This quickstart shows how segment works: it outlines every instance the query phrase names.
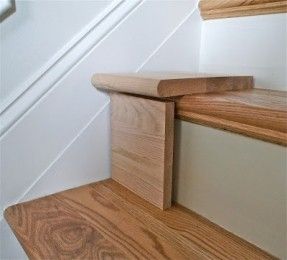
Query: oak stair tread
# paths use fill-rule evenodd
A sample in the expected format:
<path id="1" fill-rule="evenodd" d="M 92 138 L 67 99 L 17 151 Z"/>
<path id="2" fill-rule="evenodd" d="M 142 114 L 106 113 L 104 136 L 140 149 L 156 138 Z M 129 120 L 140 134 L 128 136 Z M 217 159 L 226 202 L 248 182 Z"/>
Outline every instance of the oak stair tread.
<path id="1" fill-rule="evenodd" d="M 92 78 L 92 83 L 96 88 L 107 91 L 112 91 L 133 94 L 159 98 L 171 97 L 199 93 L 204 93 L 217 92 L 229 90 L 236 90 L 253 88 L 253 76 L 247 76 L 213 75 L 201 74 L 171 73 L 160 72 L 162 73 L 147 73 L 113 74 L 105 74 L 97 73 Z"/>
<path id="2" fill-rule="evenodd" d="M 261 89 L 249 89 L 251 90 L 229 91 L 219 93 L 215 93 L 192 95 L 186 95 L 176 99 L 176 117 L 183 120 L 234 132 L 273 143 L 279 144 L 285 146 L 287 145 L 287 91 L 280 91 Z"/>
<path id="3" fill-rule="evenodd" d="M 200 0 L 199 5 L 199 10 L 200 8 L 201 15 L 204 20 L 213 19 L 217 19 L 235 17 L 249 16 L 269 14 L 286 13 L 287 11 L 287 0 L 248 0 L 250 1 L 242 0 L 233 1 L 219 0 Z"/>
<path id="4" fill-rule="evenodd" d="M 163 211 L 142 199 L 113 180 L 110 179 L 87 185 L 9 207 L 5 212 L 5 217 L 30 259 L 131 259 L 274 259 L 272 256 L 251 244 L 226 231 L 198 215 L 178 205 L 174 205 L 170 208 Z"/>

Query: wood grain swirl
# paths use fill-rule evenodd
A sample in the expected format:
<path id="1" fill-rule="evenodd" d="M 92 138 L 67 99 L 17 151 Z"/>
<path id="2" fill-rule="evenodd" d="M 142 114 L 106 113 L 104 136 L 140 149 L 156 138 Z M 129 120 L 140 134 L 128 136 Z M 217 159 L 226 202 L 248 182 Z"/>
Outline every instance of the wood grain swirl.
<path id="1" fill-rule="evenodd" d="M 68 206 L 55 196 L 52 195 L 43 199 L 34 200 L 32 203 L 25 203 L 14 206 L 10 208 L 5 212 L 5 216 L 30 259 L 69 259 L 73 257 L 80 259 L 103 259 L 109 256 L 116 256 L 120 259 L 125 259 L 126 254 L 109 241 L 92 225 L 74 209 Z"/>
<path id="2" fill-rule="evenodd" d="M 9 207 L 5 212 L 5 217 L 30 259 L 149 259 L 240 259 L 273 259 L 275 258 L 256 247 L 224 230 L 194 213 L 178 205 L 174 205 L 170 208 L 163 211 L 144 200 L 110 178 L 109 180 L 104 181 L 84 186 L 28 202 Z"/>

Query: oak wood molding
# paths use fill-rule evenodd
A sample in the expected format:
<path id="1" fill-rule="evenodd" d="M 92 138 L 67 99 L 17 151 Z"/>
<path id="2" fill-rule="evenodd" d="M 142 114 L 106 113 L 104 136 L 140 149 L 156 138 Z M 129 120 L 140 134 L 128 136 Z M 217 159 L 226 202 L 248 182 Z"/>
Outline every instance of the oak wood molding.
<path id="1" fill-rule="evenodd" d="M 96 88 L 107 91 L 119 92 L 138 95 L 161 98 L 177 96 L 190 94 L 201 93 L 219 92 L 229 90 L 237 90 L 253 88 L 253 76 L 227 76 L 199 74 L 169 73 L 143 73 L 141 74 L 135 73 L 133 74 L 95 74 L 92 78 L 92 83 Z"/>
<path id="2" fill-rule="evenodd" d="M 276 259 L 255 246 L 232 234 L 191 211 L 179 205 L 175 205 L 163 212 L 113 180 L 109 179 L 104 181 L 87 185 L 9 207 L 5 212 L 5 218 L 30 259 L 225 259 Z"/>
<path id="3" fill-rule="evenodd" d="M 211 19 L 227 18 L 232 17 L 251 16 L 267 14 L 283 13 L 287 12 L 287 0 L 247 0 L 249 1 L 243 0 L 200 0 L 199 6 L 201 13 L 202 18 L 206 20 Z"/>
<path id="4" fill-rule="evenodd" d="M 276 91 L 260 89 L 252 89 L 254 90 L 236 91 L 229 91 L 220 93 L 192 95 L 187 95 L 176 100 L 176 117 L 184 120 L 234 132 L 239 133 L 254 138 L 282 145 L 287 147 L 287 92 L 283 91 Z"/>

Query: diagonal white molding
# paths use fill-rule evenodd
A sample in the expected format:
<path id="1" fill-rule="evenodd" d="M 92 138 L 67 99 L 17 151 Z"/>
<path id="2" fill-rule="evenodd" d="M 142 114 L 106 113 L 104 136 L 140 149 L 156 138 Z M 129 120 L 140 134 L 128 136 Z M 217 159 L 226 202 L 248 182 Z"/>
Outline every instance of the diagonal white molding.
<path id="1" fill-rule="evenodd" d="M 109 14 L 123 3 L 123 0 L 115 0 L 107 7 L 94 19 L 87 25 L 75 36 L 71 40 L 65 44 L 63 48 L 61 49 L 51 58 L 25 82 L 24 82 L 20 88 L 3 101 L 1 102 L 0 109 L 0 115 L 2 113 L 16 102 L 18 98 L 20 98 L 22 94 L 34 85 L 39 81 L 41 77 L 47 73 L 62 59 L 69 54 L 73 47 L 74 47 L 82 40 L 86 37 L 88 33 L 92 31 L 98 24 L 108 17 Z"/>
<path id="2" fill-rule="evenodd" d="M 143 62 L 135 71 L 136 73 L 141 71 L 144 67 L 158 52 L 168 41 L 187 21 L 194 13 L 198 8 L 198 6 L 199 0 L 197 0 L 195 5 L 194 7 L 181 21 L 164 39 L 151 53 Z"/>
<path id="3" fill-rule="evenodd" d="M 142 0 L 115 0 L 98 16 L 76 36 L 62 49 L 41 68 L 36 72 L 34 76 L 24 83 L 20 90 L 14 93 L 1 104 L 0 115 L 1 126 L 0 127 L 0 135 L 2 139 L 9 129 L 30 109 L 50 90 L 70 71 L 79 63 L 110 33 L 134 10 L 144 1 Z"/>
<path id="4" fill-rule="evenodd" d="M 19 203 L 39 181 L 42 177 L 46 175 L 46 174 L 62 157 L 66 152 L 76 141 L 85 131 L 100 114 L 107 108 L 110 103 L 110 101 L 109 101 L 103 105 L 92 117 L 82 128 L 72 140 L 60 151 L 52 162 L 46 167 L 44 171 L 39 174 L 39 175 L 34 181 L 25 191 L 22 195 L 21 195 L 12 203 L 13 205 Z M 0 218 L 0 222 L 3 218 L 1 214 Z M 4 209 L 6 206 L 8 205 L 4 205 Z"/>
<path id="5" fill-rule="evenodd" d="M 15 4 L 15 0 L 1 0 L 0 3 L 0 22 L 4 21 L 8 16 L 15 12 L 16 9 Z"/>

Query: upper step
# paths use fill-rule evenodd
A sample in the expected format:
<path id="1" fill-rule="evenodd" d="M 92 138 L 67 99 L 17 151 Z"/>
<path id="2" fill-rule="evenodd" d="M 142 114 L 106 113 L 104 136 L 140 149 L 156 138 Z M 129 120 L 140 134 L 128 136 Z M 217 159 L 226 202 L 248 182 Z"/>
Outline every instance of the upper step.
<path id="1" fill-rule="evenodd" d="M 229 90 L 236 90 L 249 89 L 253 88 L 253 76 L 233 76 L 197 74 L 171 73 L 147 73 L 141 74 L 135 73 L 137 74 L 95 74 L 92 78 L 92 84 L 97 88 L 105 90 L 121 92 L 160 98 L 167 97 L 171 97 L 192 94 L 217 92 Z"/>
<path id="2" fill-rule="evenodd" d="M 287 146 L 287 91 L 278 91 L 263 89 L 250 89 L 252 90 L 234 91 L 229 91 L 221 93 L 216 93 L 193 95 L 187 95 L 176 99 L 176 116 L 181 119 L 184 120 L 230 131 L 242 134 L 255 138 L 274 143 Z"/>
<path id="3" fill-rule="evenodd" d="M 249 76 L 219 76 L 199 74 L 152 73 L 146 74 L 95 74 L 92 79 L 92 82 L 97 88 L 109 91 L 113 91 L 159 98 L 171 98 L 176 104 L 176 116 L 180 119 L 234 132 L 258 139 L 282 145 L 287 147 L 287 92 L 283 91 L 275 91 L 264 89 L 253 89 L 253 77 Z"/>
<path id="4" fill-rule="evenodd" d="M 258 15 L 268 14 L 287 13 L 287 0 L 254 0 L 250 1 L 242 0 L 231 1 L 221 0 L 200 0 L 199 4 L 199 8 L 201 13 L 201 15 L 204 20 L 211 19 L 217 19 L 233 17 L 251 16 Z"/>

